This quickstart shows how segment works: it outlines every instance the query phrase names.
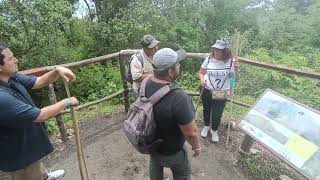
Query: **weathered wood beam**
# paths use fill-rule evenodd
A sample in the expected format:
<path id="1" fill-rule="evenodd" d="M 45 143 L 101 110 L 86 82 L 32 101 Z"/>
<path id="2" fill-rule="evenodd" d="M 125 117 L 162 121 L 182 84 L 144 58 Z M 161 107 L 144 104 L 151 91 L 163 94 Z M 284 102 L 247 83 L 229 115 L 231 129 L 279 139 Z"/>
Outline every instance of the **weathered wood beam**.
<path id="1" fill-rule="evenodd" d="M 61 114 L 59 114 L 55 117 L 56 119 L 56 120 L 60 134 L 61 138 L 63 142 L 67 142 L 68 138 L 64 122 L 62 117 Z M 53 84 L 50 84 L 48 88 L 49 88 L 48 91 L 49 99 L 52 105 L 53 104 L 57 103 L 57 101 L 56 96 Z"/>
<path id="2" fill-rule="evenodd" d="M 118 61 L 119 61 L 120 73 L 123 87 L 124 91 L 123 95 L 124 99 L 125 112 L 128 112 L 130 105 L 129 88 L 128 83 L 126 77 L 127 76 L 126 73 L 125 60 L 122 55 L 120 55 Z"/>
<path id="3" fill-rule="evenodd" d="M 286 67 L 282 65 L 275 65 L 269 64 L 262 62 L 254 61 L 246 58 L 240 57 L 239 56 L 239 61 L 243 63 L 248 64 L 255 66 L 264 68 L 278 71 L 290 74 L 294 74 L 295 75 L 307 77 L 316 79 L 320 79 L 320 73 L 316 72 L 306 71 L 303 70 Z"/>
<path id="4" fill-rule="evenodd" d="M 233 100 L 232 103 L 236 104 L 243 107 L 250 108 L 251 106 L 251 105 L 243 103 L 242 102 Z M 186 91 L 187 94 L 191 96 L 199 96 L 201 95 L 197 92 L 194 92 Z M 231 100 L 229 99 L 226 100 L 229 102 L 231 102 Z"/>
<path id="5" fill-rule="evenodd" d="M 140 50 L 133 50 L 127 49 L 129 50 L 122 50 L 119 52 L 114 53 L 102 56 L 84 60 L 71 63 L 58 65 L 43 67 L 28 70 L 22 71 L 21 72 L 21 73 L 28 74 L 41 75 L 57 66 L 62 66 L 70 68 L 82 67 L 83 66 L 94 63 L 102 62 L 115 57 L 122 56 L 128 56 L 138 52 Z M 305 71 L 303 70 L 286 67 L 282 65 L 275 65 L 264 63 L 265 62 L 256 61 L 241 57 L 238 57 L 239 61 L 242 63 L 251 65 L 264 68 L 273 70 L 286 73 L 291 74 L 307 77 L 316 79 L 320 79 L 320 73 L 318 72 Z M 208 53 L 187 53 L 187 57 L 190 58 L 201 58 L 201 59 L 208 55 Z"/>
<path id="6" fill-rule="evenodd" d="M 69 68 L 76 68 L 83 67 L 83 66 L 95 63 L 100 63 L 112 58 L 115 58 L 119 56 L 119 55 L 118 51 L 117 53 L 114 53 L 102 56 L 97 57 L 75 62 L 64 64 L 49 66 L 37 68 L 22 71 L 18 72 L 24 74 L 29 74 L 33 75 L 40 76 L 53 69 L 58 66 L 61 66 Z"/>
<path id="7" fill-rule="evenodd" d="M 115 97 L 125 92 L 123 91 L 125 90 L 121 90 L 111 95 L 105 97 L 101 99 L 87 103 L 86 104 L 80 105 L 75 108 L 75 110 L 80 110 L 87 107 L 94 105 L 110 100 Z M 60 113 L 63 114 L 70 113 L 70 109 L 66 110 L 65 110 Z"/>

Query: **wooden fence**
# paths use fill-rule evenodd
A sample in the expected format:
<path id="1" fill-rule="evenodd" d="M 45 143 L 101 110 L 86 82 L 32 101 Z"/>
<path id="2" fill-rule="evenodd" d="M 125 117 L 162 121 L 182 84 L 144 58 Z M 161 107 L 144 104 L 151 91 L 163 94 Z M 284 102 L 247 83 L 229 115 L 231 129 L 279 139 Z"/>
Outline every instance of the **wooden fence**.
<path id="1" fill-rule="evenodd" d="M 23 71 L 19 72 L 25 74 L 30 74 L 40 76 L 58 66 L 61 66 L 71 68 L 78 68 L 83 67 L 90 64 L 99 63 L 105 62 L 116 58 L 118 60 L 120 68 L 120 73 L 122 80 L 123 88 L 117 92 L 111 95 L 105 97 L 101 99 L 78 106 L 75 110 L 78 110 L 103 102 L 111 100 L 113 98 L 123 94 L 124 100 L 125 111 L 127 112 L 130 104 L 129 99 L 129 95 L 130 89 L 125 77 L 126 77 L 126 72 L 125 61 L 129 59 L 128 57 L 138 52 L 140 50 L 122 50 L 122 51 L 102 56 L 84 60 L 70 63 L 44 67 L 36 68 Z M 320 73 L 301 70 L 278 65 L 274 65 L 245 58 L 241 57 L 238 57 L 238 60 L 242 63 L 281 72 L 320 80 Z M 61 114 L 55 117 L 58 125 L 62 140 L 65 141 L 67 140 L 67 136 L 65 126 L 63 122 Z M 50 101 L 52 104 L 57 102 L 53 84 L 50 84 L 48 93 Z M 202 60 L 208 53 L 187 53 L 187 58 Z M 251 105 L 236 101 L 233 101 L 233 103 L 247 108 L 251 107 Z M 192 96 L 199 96 L 199 92 L 186 92 Z M 69 113 L 71 110 L 64 110 L 62 114 Z M 245 150 L 249 147 L 244 147 Z"/>

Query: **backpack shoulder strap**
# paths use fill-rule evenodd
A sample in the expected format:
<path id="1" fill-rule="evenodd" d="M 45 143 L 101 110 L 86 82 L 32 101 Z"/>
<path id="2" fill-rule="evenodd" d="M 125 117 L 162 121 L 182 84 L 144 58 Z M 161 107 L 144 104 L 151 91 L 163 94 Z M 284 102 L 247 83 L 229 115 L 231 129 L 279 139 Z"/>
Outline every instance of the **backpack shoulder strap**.
<path id="1" fill-rule="evenodd" d="M 170 85 L 168 84 L 158 90 L 150 97 L 148 99 L 151 103 L 153 105 L 156 103 L 163 97 L 171 91 Z"/>
<path id="2" fill-rule="evenodd" d="M 145 89 L 147 81 L 151 78 L 151 74 L 150 76 L 148 76 L 142 80 L 142 81 L 139 92 L 139 96 L 141 97 L 145 97 Z"/>
<path id="3" fill-rule="evenodd" d="M 168 84 L 166 85 L 165 86 L 161 88 L 157 91 L 150 97 L 148 98 L 152 105 L 154 105 L 156 103 L 162 98 L 170 92 L 176 89 L 180 89 L 174 85 L 170 84 Z"/>
<path id="4" fill-rule="evenodd" d="M 206 60 L 207 58 L 207 62 L 206 66 L 208 66 L 209 62 L 210 64 L 211 56 L 209 55 L 204 59 Z"/>
<path id="5" fill-rule="evenodd" d="M 129 68 L 134 57 L 138 57 L 137 58 L 141 64 L 143 68 L 144 64 L 144 61 L 143 56 L 141 52 L 139 52 L 137 53 L 132 55 L 129 60 Z"/>
<path id="6" fill-rule="evenodd" d="M 143 59 L 144 61 L 143 56 L 141 52 L 137 52 L 139 53 L 136 53 L 136 56 L 140 62 L 143 68 L 144 64 L 144 63 Z"/>
<path id="7" fill-rule="evenodd" d="M 233 58 L 230 58 L 230 70 L 232 68 L 233 62 Z"/>

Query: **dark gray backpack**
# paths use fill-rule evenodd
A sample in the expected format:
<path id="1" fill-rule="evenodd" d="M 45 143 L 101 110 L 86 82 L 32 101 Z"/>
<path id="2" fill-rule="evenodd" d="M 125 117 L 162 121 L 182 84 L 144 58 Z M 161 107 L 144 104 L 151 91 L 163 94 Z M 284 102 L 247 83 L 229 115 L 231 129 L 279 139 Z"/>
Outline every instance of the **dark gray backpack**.
<path id="1" fill-rule="evenodd" d="M 127 118 L 124 123 L 124 131 L 127 137 L 130 142 L 140 153 L 145 154 L 150 154 L 152 151 L 152 145 L 156 140 L 156 123 L 154 119 L 153 108 L 154 104 L 158 102 L 158 101 L 172 90 L 175 89 L 170 84 L 166 85 L 154 93 L 151 97 L 147 98 L 145 96 L 145 89 L 147 81 L 149 80 L 151 76 L 149 76 L 143 80 L 140 87 L 139 96 L 136 101 L 132 103 L 127 114 Z"/>

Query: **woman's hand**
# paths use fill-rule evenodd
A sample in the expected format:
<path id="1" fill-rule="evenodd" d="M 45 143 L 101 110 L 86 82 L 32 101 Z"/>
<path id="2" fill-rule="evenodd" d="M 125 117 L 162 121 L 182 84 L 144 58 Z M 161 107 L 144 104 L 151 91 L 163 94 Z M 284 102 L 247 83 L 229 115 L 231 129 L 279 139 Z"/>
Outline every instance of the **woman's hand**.
<path id="1" fill-rule="evenodd" d="M 239 68 L 240 64 L 238 60 L 236 59 L 233 60 L 234 66 L 235 68 Z"/>
<path id="2" fill-rule="evenodd" d="M 206 80 L 202 79 L 201 82 L 200 82 L 202 87 L 205 87 L 206 85 Z"/>
<path id="3" fill-rule="evenodd" d="M 206 73 L 206 69 L 202 68 L 201 67 L 198 73 L 198 74 L 200 81 L 201 86 L 204 87 L 206 86 L 206 79 L 205 81 L 204 77 Z"/>

